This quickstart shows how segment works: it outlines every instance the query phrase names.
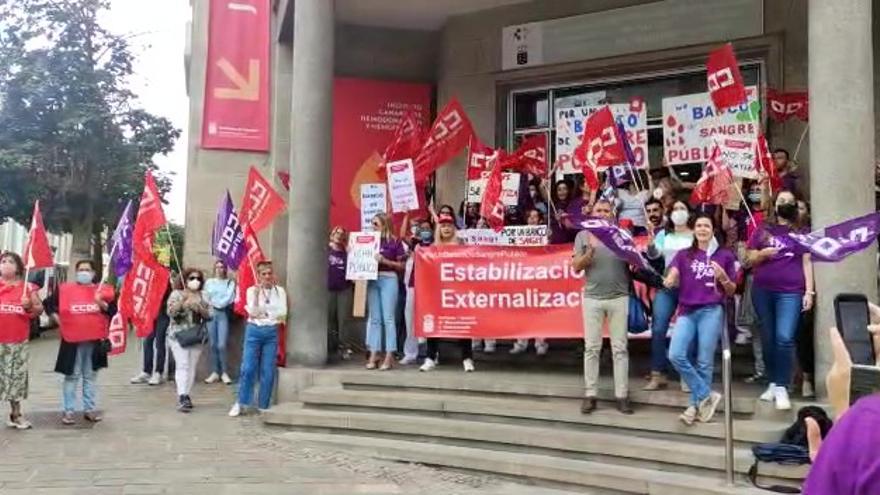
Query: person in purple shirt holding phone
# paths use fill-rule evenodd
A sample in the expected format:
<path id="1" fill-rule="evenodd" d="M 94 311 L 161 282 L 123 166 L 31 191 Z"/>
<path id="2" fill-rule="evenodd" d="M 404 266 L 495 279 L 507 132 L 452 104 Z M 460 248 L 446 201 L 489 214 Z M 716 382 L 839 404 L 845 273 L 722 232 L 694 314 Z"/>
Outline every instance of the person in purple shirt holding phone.
<path id="1" fill-rule="evenodd" d="M 747 242 L 747 256 L 753 271 L 752 301 L 760 323 L 763 353 L 769 384 L 767 389 L 759 398 L 764 401 L 775 402 L 778 410 L 787 410 L 791 408 L 788 390 L 792 380 L 794 355 L 794 343 L 802 312 L 812 309 L 815 294 L 812 262 L 809 253 L 801 253 L 789 239 L 788 234 L 799 230 L 797 201 L 793 193 L 783 190 L 778 193 L 775 202 L 775 209 L 759 228 L 754 231 Z"/>
<path id="2" fill-rule="evenodd" d="M 370 353 L 366 369 L 376 369 L 383 349 L 386 354 L 384 360 L 379 369 L 383 371 L 391 369 L 394 363 L 394 353 L 397 349 L 397 339 L 396 318 L 399 293 L 399 272 L 403 271 L 407 254 L 403 243 L 393 235 L 391 221 L 384 213 L 373 216 L 372 226 L 375 231 L 380 233 L 380 247 L 376 257 L 379 264 L 377 279 L 368 281 L 367 290 L 368 321 L 366 342 Z M 384 328 L 384 349 L 383 348 L 383 326 Z"/>
<path id="3" fill-rule="evenodd" d="M 679 312 L 669 349 L 669 360 L 692 391 L 690 403 L 680 418 L 686 425 L 692 425 L 694 421 L 709 422 L 714 415 L 722 396 L 711 389 L 715 352 L 725 323 L 724 314 L 724 300 L 735 292 L 735 255 L 725 248 L 714 249 L 714 222 L 711 216 L 700 214 L 694 221 L 694 240 L 690 248 L 678 252 L 668 268 L 664 284 L 667 289 L 679 288 Z M 688 357 L 688 352 L 695 339 L 697 343 L 697 361 L 695 366 Z"/>

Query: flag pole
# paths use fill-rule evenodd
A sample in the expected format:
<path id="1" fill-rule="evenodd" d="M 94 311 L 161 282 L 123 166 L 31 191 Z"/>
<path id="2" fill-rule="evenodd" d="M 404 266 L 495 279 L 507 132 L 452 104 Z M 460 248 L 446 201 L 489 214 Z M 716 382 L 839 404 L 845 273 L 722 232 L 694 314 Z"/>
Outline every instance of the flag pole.
<path id="1" fill-rule="evenodd" d="M 95 293 L 97 294 L 100 290 L 102 286 L 107 282 L 108 275 L 112 268 L 113 262 L 113 258 L 119 244 L 118 239 L 113 242 L 109 256 L 109 260 L 107 266 L 107 268 L 102 275 L 102 278 L 99 283 Z"/>
<path id="2" fill-rule="evenodd" d="M 742 192 L 741 187 L 734 187 L 738 193 L 742 202 L 745 207 L 753 226 L 757 228 L 757 224 L 754 216 Z M 736 185 L 735 181 L 733 185 Z"/>
<path id="3" fill-rule="evenodd" d="M 809 129 L 809 123 L 808 121 L 801 135 L 793 156 L 792 161 L 797 164 L 797 158 L 802 145 L 806 135 Z"/>
<path id="4" fill-rule="evenodd" d="M 181 264 L 175 248 L 172 236 L 170 231 L 169 224 L 166 222 L 164 226 L 166 233 L 168 237 L 170 247 L 175 261 L 176 261 L 177 265 L 180 270 L 178 274 L 178 278 L 179 278 L 183 289 L 187 288 L 185 282 L 183 279 L 183 268 Z"/>

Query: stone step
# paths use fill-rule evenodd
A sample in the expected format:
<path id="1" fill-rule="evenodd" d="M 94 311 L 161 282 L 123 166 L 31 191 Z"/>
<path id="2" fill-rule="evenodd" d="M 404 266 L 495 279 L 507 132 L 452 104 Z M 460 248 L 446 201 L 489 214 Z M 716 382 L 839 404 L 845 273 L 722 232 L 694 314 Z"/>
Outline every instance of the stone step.
<path id="1" fill-rule="evenodd" d="M 411 440 L 415 439 L 459 445 L 549 455 L 561 458 L 576 458 L 621 464 L 630 464 L 662 470 L 678 470 L 707 475 L 724 469 L 724 451 L 720 445 L 703 441 L 671 440 L 644 437 L 629 429 L 614 433 L 564 430 L 556 428 L 516 425 L 377 412 L 360 412 L 305 409 L 301 403 L 285 403 L 272 408 L 263 415 L 264 423 L 302 429 L 366 434 Z M 800 467 L 766 465 L 761 470 L 762 474 L 774 478 L 799 480 L 805 476 L 805 470 Z M 735 470 L 744 474 L 753 462 L 749 448 L 737 447 L 735 451 Z"/>
<path id="2" fill-rule="evenodd" d="M 724 422 L 699 423 L 689 427 L 680 422 L 676 411 L 644 405 L 637 406 L 635 415 L 623 415 L 611 407 L 600 408 L 588 416 L 579 412 L 580 400 L 548 397 L 540 398 L 458 396 L 400 391 L 392 391 L 380 394 L 370 391 L 345 390 L 338 387 L 313 387 L 300 393 L 300 400 L 308 407 L 353 410 L 376 409 L 393 412 L 406 412 L 463 419 L 474 418 L 482 421 L 515 423 L 527 426 L 542 426 L 565 428 L 614 428 L 724 440 Z M 740 442 L 761 443 L 778 441 L 789 423 L 779 421 L 749 420 L 734 421 L 734 439 Z"/>
<path id="3" fill-rule="evenodd" d="M 483 373 L 478 372 L 468 374 L 447 370 L 422 373 L 413 368 L 388 373 L 366 372 L 345 372 L 339 377 L 344 389 L 355 390 L 409 390 L 427 393 L 462 394 L 486 396 L 517 396 L 550 397 L 582 399 L 584 395 L 583 377 L 571 374 L 541 374 Z M 687 407 L 690 396 L 677 389 L 678 383 L 671 383 L 668 390 L 646 392 L 641 390 L 642 380 L 631 380 L 629 398 L 633 403 L 672 408 L 681 411 Z M 755 413 L 759 388 L 739 384 L 734 388 L 733 409 L 735 414 L 750 415 Z M 598 399 L 603 400 L 614 400 L 613 386 L 610 379 L 603 378 L 600 382 Z"/>
<path id="4" fill-rule="evenodd" d="M 443 467 L 491 473 L 528 479 L 538 483 L 550 483 L 554 485 L 576 489 L 587 487 L 607 490 L 611 493 L 620 493 L 642 495 L 760 495 L 768 493 L 748 486 L 740 479 L 735 487 L 727 487 L 720 476 L 698 476 L 687 474 L 658 471 L 642 468 L 528 453 L 491 450 L 487 449 L 340 434 L 331 435 L 302 432 L 283 432 L 275 437 L 302 446 L 318 446 L 381 459 L 410 462 Z"/>

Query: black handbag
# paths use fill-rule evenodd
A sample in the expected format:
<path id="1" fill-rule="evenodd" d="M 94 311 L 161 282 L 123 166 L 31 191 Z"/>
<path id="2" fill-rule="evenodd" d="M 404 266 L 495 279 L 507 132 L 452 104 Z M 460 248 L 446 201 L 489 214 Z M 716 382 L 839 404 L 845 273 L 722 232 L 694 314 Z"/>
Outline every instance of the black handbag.
<path id="1" fill-rule="evenodd" d="M 204 322 L 191 325 L 175 334 L 175 338 L 180 346 L 184 348 L 205 344 L 208 339 L 208 333 L 206 324 Z"/>

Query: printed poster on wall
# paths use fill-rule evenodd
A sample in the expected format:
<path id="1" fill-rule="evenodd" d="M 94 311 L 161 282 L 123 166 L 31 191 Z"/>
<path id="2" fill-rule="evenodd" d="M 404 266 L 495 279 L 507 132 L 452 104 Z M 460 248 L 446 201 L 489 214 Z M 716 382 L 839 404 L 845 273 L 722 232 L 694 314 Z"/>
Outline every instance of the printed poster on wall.
<path id="1" fill-rule="evenodd" d="M 383 183 L 385 179 L 378 176 L 377 167 L 381 160 L 380 155 L 390 142 L 399 123 L 410 110 L 423 113 L 426 122 L 430 120 L 432 86 L 428 84 L 348 78 L 334 78 L 333 137 L 330 224 L 342 226 L 352 231 L 361 228 L 361 185 L 368 183 Z M 424 208 L 423 197 L 419 205 Z"/>
<path id="2" fill-rule="evenodd" d="M 713 144 L 716 139 L 731 139 L 754 143 L 760 128 L 760 105 L 756 86 L 746 87 L 747 102 L 719 113 L 715 108 L 708 93 L 699 93 L 662 99 L 664 150 L 665 161 L 667 166 L 706 161 L 710 158 Z"/>
<path id="3" fill-rule="evenodd" d="M 211 149 L 242 150 L 265 152 L 269 151 L 270 81 L 270 0 L 250 0 L 246 2 L 230 2 L 226 0 L 211 0 L 209 6 L 209 24 L 204 112 L 202 118 L 201 148 Z"/>
<path id="4" fill-rule="evenodd" d="M 405 160 L 391 162 L 387 164 L 388 187 L 390 192 L 392 211 L 396 213 L 401 212 L 407 212 L 419 209 L 419 203 L 414 175 L 413 162 L 410 158 Z"/>
<path id="5" fill-rule="evenodd" d="M 386 186 L 382 183 L 373 183 L 371 184 L 364 184 L 360 185 L 361 223 L 360 229 L 366 231 L 372 230 L 372 220 L 378 213 L 387 213 L 387 203 Z"/>
<path id="6" fill-rule="evenodd" d="M 352 232 L 349 237 L 348 252 L 346 270 L 346 280 L 376 280 L 378 276 L 378 262 L 376 258 L 380 245 L 380 233 L 376 232 Z"/>
<path id="7" fill-rule="evenodd" d="M 580 173 L 580 169 L 573 164 L 571 155 L 582 139 L 585 122 L 590 115 L 605 105 L 590 106 L 560 108 L 556 109 L 556 160 L 560 171 L 565 174 Z M 629 143 L 633 151 L 637 168 L 649 168 L 648 155 L 648 142 L 647 109 L 643 99 L 634 99 L 629 103 L 613 104 L 609 105 L 616 121 L 623 123 Z"/>

